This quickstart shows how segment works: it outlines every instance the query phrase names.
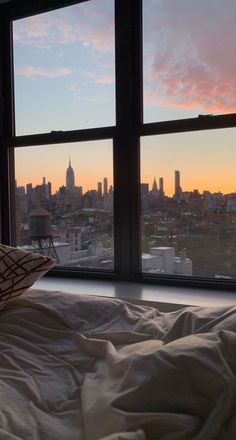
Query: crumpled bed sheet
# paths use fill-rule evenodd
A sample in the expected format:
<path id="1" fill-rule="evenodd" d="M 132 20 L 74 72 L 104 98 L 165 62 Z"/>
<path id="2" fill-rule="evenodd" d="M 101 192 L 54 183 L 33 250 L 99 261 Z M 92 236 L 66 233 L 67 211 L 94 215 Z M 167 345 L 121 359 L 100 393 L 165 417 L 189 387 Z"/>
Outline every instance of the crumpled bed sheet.
<path id="1" fill-rule="evenodd" d="M 193 439 L 198 440 L 236 440 L 236 307 L 207 308 L 191 307 L 171 313 L 160 313 L 155 308 L 135 305 L 119 300 L 33 289 L 13 301 L 0 315 L 0 439 L 7 440 L 171 440 Z"/>

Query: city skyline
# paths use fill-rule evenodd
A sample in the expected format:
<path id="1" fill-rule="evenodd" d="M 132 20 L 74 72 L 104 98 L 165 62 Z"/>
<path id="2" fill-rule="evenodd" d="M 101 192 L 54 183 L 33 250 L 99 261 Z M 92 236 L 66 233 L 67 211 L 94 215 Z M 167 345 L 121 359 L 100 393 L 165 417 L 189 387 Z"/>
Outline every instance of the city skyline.
<path id="1" fill-rule="evenodd" d="M 192 190 L 186 190 L 182 185 L 182 174 L 180 170 L 172 170 L 172 180 L 173 188 L 172 193 L 167 193 L 165 189 L 165 176 L 153 176 L 152 182 L 140 182 L 141 185 L 148 185 L 148 192 L 157 192 L 161 191 L 161 194 L 168 197 L 173 197 L 181 193 L 197 191 L 201 194 L 205 192 L 209 192 L 214 194 L 221 193 L 225 195 L 227 194 L 236 193 L 236 191 L 225 193 L 219 190 L 211 192 L 207 187 L 202 192 L 196 187 L 192 188 Z M 106 195 L 109 191 L 111 187 L 113 189 L 113 182 L 110 182 L 107 176 L 100 176 L 100 179 L 97 179 L 96 184 L 90 188 L 86 187 L 85 190 L 82 182 L 76 182 L 76 176 L 74 172 L 73 164 L 69 155 L 69 164 L 65 167 L 65 171 L 64 182 L 52 191 L 52 195 L 56 194 L 60 188 L 65 187 L 69 191 L 73 190 L 74 187 L 77 188 L 81 187 L 84 194 L 88 191 L 96 191 L 102 195 Z M 42 175 L 40 182 L 38 181 L 34 183 L 30 181 L 22 185 L 16 178 L 16 188 L 24 187 L 27 193 L 27 186 L 31 184 L 34 189 L 37 186 L 44 185 L 49 183 L 51 187 L 55 186 L 53 180 Z"/>
<path id="2" fill-rule="evenodd" d="M 197 188 L 201 193 L 206 189 L 213 193 L 220 191 L 225 194 L 236 192 L 236 128 L 209 130 L 193 133 L 183 133 L 154 136 L 149 136 L 141 139 L 141 182 L 152 184 L 154 178 L 164 177 L 165 194 L 170 196 L 174 193 L 173 170 L 180 170 L 182 178 L 181 185 L 185 191 L 192 191 Z M 30 182 L 36 185 L 40 183 L 43 176 L 49 176 L 53 186 L 53 192 L 59 187 L 65 184 L 65 171 L 70 156 L 73 165 L 76 185 L 83 186 L 84 191 L 97 188 L 97 182 L 106 177 L 113 186 L 113 147 L 112 140 L 100 140 L 98 141 L 29 147 L 22 147 L 15 149 L 15 178 L 22 187 Z M 184 144 L 189 146 L 188 152 L 180 146 Z"/>

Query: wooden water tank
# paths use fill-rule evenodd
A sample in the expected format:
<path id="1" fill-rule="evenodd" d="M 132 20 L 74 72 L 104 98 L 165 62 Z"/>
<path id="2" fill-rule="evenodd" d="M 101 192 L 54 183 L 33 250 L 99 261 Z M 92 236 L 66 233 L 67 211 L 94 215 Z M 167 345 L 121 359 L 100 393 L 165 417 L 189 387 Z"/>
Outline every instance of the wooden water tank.
<path id="1" fill-rule="evenodd" d="M 52 235 L 51 226 L 51 214 L 43 208 L 39 207 L 35 209 L 29 214 L 29 238 L 32 239 L 34 238 L 41 239 L 49 237 Z"/>

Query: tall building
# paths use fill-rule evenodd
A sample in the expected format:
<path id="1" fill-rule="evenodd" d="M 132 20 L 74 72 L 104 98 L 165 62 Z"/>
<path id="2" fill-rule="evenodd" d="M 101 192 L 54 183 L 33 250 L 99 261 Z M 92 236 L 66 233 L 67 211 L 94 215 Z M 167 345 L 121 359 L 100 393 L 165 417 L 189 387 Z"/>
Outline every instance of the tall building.
<path id="1" fill-rule="evenodd" d="M 175 170 L 175 194 L 178 194 L 179 191 L 183 191 L 181 190 L 180 181 L 180 172 L 179 170 Z"/>
<path id="2" fill-rule="evenodd" d="M 33 187 L 32 183 L 28 183 L 27 185 L 26 183 L 26 193 L 28 194 L 32 194 L 33 192 Z"/>
<path id="3" fill-rule="evenodd" d="M 144 213 L 148 213 L 149 211 L 149 200 L 148 196 L 149 192 L 149 184 L 147 183 L 141 183 L 140 186 L 140 192 L 141 200 L 142 210 Z"/>
<path id="4" fill-rule="evenodd" d="M 176 170 L 175 171 L 175 194 L 177 193 L 180 187 L 180 171 Z"/>
<path id="5" fill-rule="evenodd" d="M 97 185 L 97 192 L 99 197 L 103 196 L 102 195 L 102 182 L 98 182 Z"/>
<path id="6" fill-rule="evenodd" d="M 103 182 L 103 189 L 104 195 L 107 195 L 108 193 L 108 178 L 106 177 L 104 177 Z"/>
<path id="7" fill-rule="evenodd" d="M 179 170 L 175 170 L 175 191 L 174 196 L 177 201 L 181 201 L 183 193 L 182 194 L 182 190 L 180 184 L 180 172 Z"/>
<path id="8" fill-rule="evenodd" d="M 69 165 L 66 172 L 66 189 L 68 190 L 72 190 L 75 186 L 75 180 L 74 171 L 71 165 L 71 161 L 69 157 Z"/>
<path id="9" fill-rule="evenodd" d="M 52 186 L 51 182 L 48 182 L 46 185 L 46 196 L 47 200 L 50 200 L 52 192 Z"/>
<path id="10" fill-rule="evenodd" d="M 140 189 L 141 197 L 145 197 L 148 196 L 149 188 L 149 184 L 147 183 L 141 183 L 140 185 Z"/>
<path id="11" fill-rule="evenodd" d="M 159 196 L 162 197 L 164 196 L 164 181 L 163 177 L 160 177 L 159 180 Z"/>
<path id="12" fill-rule="evenodd" d="M 157 185 L 156 179 L 154 176 L 154 179 L 152 187 L 152 194 L 154 197 L 158 197 L 159 195 L 159 193 Z"/>

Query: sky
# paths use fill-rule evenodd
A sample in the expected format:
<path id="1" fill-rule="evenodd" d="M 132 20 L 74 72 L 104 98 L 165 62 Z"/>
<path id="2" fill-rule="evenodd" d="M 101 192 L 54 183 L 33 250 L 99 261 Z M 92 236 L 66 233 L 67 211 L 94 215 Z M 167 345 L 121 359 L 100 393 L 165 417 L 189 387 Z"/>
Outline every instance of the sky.
<path id="1" fill-rule="evenodd" d="M 15 86 L 16 129 L 17 135 L 115 125 L 115 63 L 114 34 L 114 0 L 91 0 L 87 2 L 20 20 L 14 22 L 14 64 Z M 236 112 L 236 0 L 144 0 L 143 20 L 144 34 L 143 50 L 144 70 L 144 121 L 149 122 L 194 117 L 200 114 L 216 114 Z M 164 177 L 166 193 L 173 194 L 173 174 L 175 169 L 180 169 L 184 190 L 207 189 L 214 191 L 232 192 L 236 190 L 236 129 L 227 129 L 208 132 L 145 137 L 141 143 L 141 180 L 151 185 L 154 177 Z M 82 185 L 84 189 L 92 189 L 106 176 L 112 185 L 112 141 L 93 142 L 70 144 L 62 146 L 25 148 L 16 150 L 16 176 L 19 186 L 27 183 L 40 184 L 43 176 L 52 182 L 54 190 L 65 183 L 65 172 L 70 154 L 78 185 Z"/>

